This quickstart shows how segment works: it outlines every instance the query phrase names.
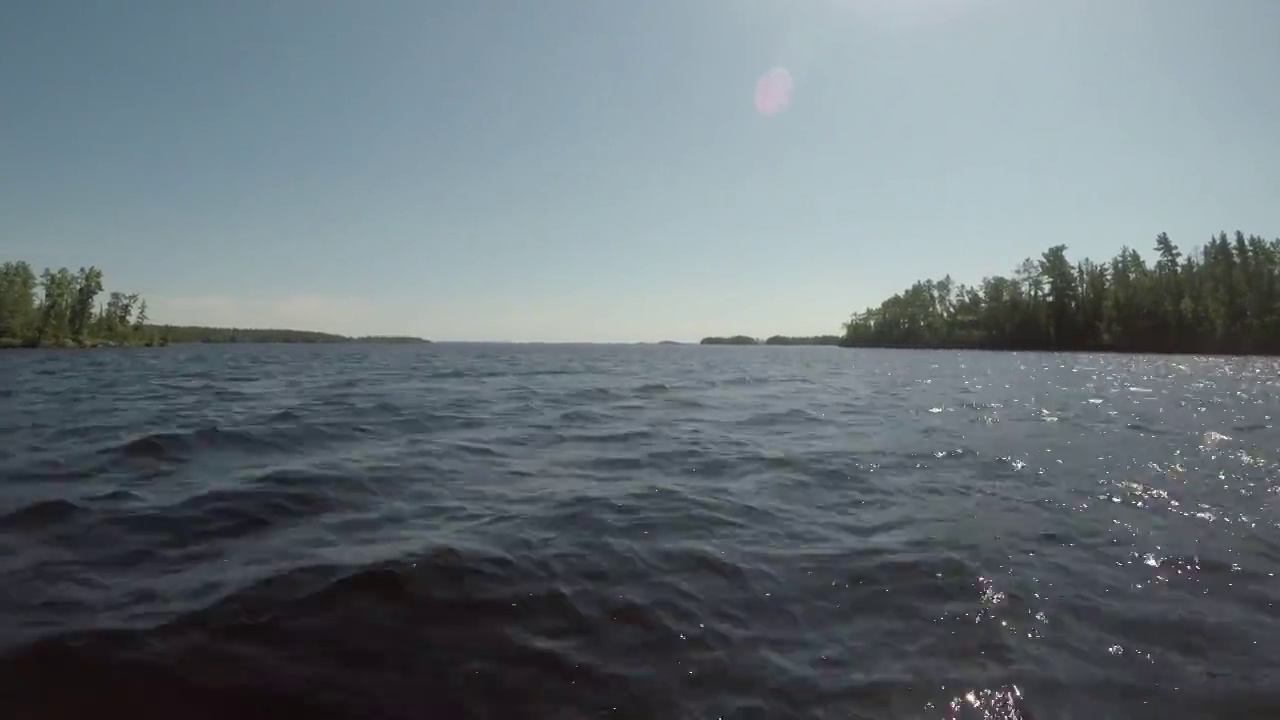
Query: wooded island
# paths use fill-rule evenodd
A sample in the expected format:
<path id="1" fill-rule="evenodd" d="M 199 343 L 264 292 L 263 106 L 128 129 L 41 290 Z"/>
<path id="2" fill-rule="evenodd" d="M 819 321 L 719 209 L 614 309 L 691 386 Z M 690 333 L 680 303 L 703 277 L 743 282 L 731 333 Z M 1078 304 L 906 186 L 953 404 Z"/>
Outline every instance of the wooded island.
<path id="1" fill-rule="evenodd" d="M 835 346 L 839 344 L 842 338 L 836 335 L 812 336 L 789 336 L 775 335 L 761 341 L 753 337 L 742 335 L 727 337 L 709 337 L 701 339 L 700 344 L 705 345 L 827 345 Z"/>

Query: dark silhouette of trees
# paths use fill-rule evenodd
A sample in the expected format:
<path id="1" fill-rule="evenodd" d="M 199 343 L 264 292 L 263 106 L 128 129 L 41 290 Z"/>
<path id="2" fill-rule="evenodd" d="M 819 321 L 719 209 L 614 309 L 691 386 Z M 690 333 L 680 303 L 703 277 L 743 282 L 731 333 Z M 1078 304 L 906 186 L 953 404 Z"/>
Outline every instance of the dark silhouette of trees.
<path id="1" fill-rule="evenodd" d="M 0 265 L 0 346 L 80 346 L 106 341 L 132 341 L 138 339 L 134 324 L 134 309 L 138 302 L 138 296 L 111 292 L 110 302 L 105 305 L 98 303 L 98 297 L 103 291 L 103 273 L 96 267 L 82 268 L 74 273 L 66 268 L 44 270 L 38 278 L 27 262 L 6 262 Z"/>
<path id="2" fill-rule="evenodd" d="M 845 325 L 841 345 L 860 346 L 1213 353 L 1250 354 L 1280 354 L 1280 241 L 1236 233 L 1233 239 L 1224 232 L 1185 256 L 1164 232 L 1155 238 L 1156 261 L 1150 266 L 1135 249 L 1124 247 L 1110 262 L 1098 264 L 1086 259 L 1072 265 L 1062 244 L 1047 249 L 1038 260 L 1026 259 L 1007 277 L 987 277 L 978 286 L 955 285 L 949 276 L 940 281 L 920 281 L 875 307 L 853 315 Z"/>
<path id="3" fill-rule="evenodd" d="M 775 335 L 768 338 L 764 341 L 764 345 L 801 345 L 805 346 L 820 345 L 824 345 L 835 346 L 839 344 L 842 338 L 837 335 L 805 336 L 791 336 Z"/>
<path id="4" fill-rule="evenodd" d="M 753 337 L 742 335 L 727 337 L 709 337 L 701 339 L 700 344 L 705 345 L 826 345 L 836 346 L 840 344 L 842 337 L 837 335 L 811 336 L 794 336 L 774 335 L 762 341 Z"/>
<path id="5" fill-rule="evenodd" d="M 110 345 L 163 345 L 171 343 L 320 343 L 347 342 L 385 343 L 415 343 L 428 342 L 419 338 L 399 336 L 368 336 L 355 338 L 334 334 L 301 330 L 216 328 L 189 326 L 154 325 L 149 322 L 147 303 L 139 295 L 112 291 L 102 303 L 98 297 L 104 292 L 103 273 L 96 267 L 82 268 L 73 274 L 69 269 L 45 270 L 38 277 L 28 263 L 19 261 L 0 263 L 0 348 L 25 347 L 80 347 Z"/>

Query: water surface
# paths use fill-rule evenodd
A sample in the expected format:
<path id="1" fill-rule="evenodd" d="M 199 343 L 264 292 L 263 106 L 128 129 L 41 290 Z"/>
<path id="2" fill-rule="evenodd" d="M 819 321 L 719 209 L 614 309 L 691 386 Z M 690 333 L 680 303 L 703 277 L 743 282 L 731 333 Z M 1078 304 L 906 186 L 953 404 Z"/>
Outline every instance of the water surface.
<path id="1" fill-rule="evenodd" d="M 797 347 L 433 345 L 427 346 L 206 346 L 87 352 L 9 352 L 0 357 L 0 702 L 19 718 L 130 712 L 132 717 L 569 718 L 1280 718 L 1280 585 L 1280 446 L 1277 360 L 1212 358 L 839 350 Z"/>

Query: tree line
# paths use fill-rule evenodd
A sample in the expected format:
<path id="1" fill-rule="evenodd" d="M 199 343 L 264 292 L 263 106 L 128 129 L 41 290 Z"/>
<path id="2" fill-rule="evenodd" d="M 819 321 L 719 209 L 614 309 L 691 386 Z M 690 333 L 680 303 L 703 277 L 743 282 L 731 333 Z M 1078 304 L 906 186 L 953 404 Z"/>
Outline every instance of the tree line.
<path id="1" fill-rule="evenodd" d="M 20 261 L 0 263 L 0 346 L 66 346 L 154 341 L 147 332 L 147 302 L 136 293 L 110 292 L 104 300 L 100 299 L 104 291 L 102 271 L 95 267 L 81 268 L 75 273 L 64 267 L 57 270 L 46 269 L 38 276 L 28 263 Z"/>
<path id="2" fill-rule="evenodd" d="M 1164 232 L 1155 238 L 1156 261 L 1150 264 L 1135 250 L 1126 246 L 1109 262 L 1069 261 L 1064 244 L 1050 247 L 1037 259 L 1026 258 L 1009 276 L 986 277 L 976 286 L 955 283 L 949 275 L 940 280 L 921 280 L 875 307 L 852 315 L 845 324 L 841 345 L 858 346 L 1251 354 L 1280 354 L 1280 242 L 1238 232 L 1231 238 L 1224 232 L 1184 255 Z"/>
<path id="3" fill-rule="evenodd" d="M 347 342 L 385 343 L 420 343 L 429 341 L 409 336 L 373 336 L 353 337 L 305 330 L 218 328 L 196 326 L 154 325 L 149 322 L 147 304 L 137 293 L 109 292 L 104 299 L 103 272 L 93 266 L 73 272 L 65 267 L 54 271 L 46 268 L 38 277 L 29 263 L 17 261 L 0 263 L 0 347 L 83 347 L 119 345 L 166 345 L 172 343 L 324 343 Z"/>
<path id="4" fill-rule="evenodd" d="M 843 337 L 836 335 L 808 336 L 794 336 L 774 335 L 762 341 L 754 337 L 743 335 L 724 337 L 715 336 L 703 338 L 699 343 L 703 345 L 828 345 L 839 345 Z"/>

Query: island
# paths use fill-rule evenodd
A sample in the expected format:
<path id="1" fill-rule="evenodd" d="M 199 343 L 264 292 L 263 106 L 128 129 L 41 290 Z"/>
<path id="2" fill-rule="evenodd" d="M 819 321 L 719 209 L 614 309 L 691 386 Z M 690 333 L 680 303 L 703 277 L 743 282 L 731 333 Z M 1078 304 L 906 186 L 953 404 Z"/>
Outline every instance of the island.
<path id="1" fill-rule="evenodd" d="M 843 338 L 839 335 L 801 336 L 789 336 L 775 335 L 766 339 L 764 344 L 769 345 L 810 346 L 838 346 L 841 342 Z"/>
<path id="2" fill-rule="evenodd" d="M 427 339 L 413 336 L 383 335 L 369 335 L 348 338 L 350 341 L 358 343 L 387 344 L 429 344 L 433 341 Z"/>
<path id="3" fill-rule="evenodd" d="M 708 337 L 701 340 L 700 345 L 733 345 L 806 346 L 839 346 L 844 338 L 840 335 L 796 336 L 774 335 L 762 341 L 752 337 L 743 335 L 737 335 L 728 337 Z"/>
<path id="4" fill-rule="evenodd" d="M 0 348 L 65 348 L 143 346 L 161 346 L 182 343 L 427 343 L 425 339 L 403 336 L 349 336 L 305 330 L 224 328 L 154 324 L 149 321 L 147 303 L 136 293 L 110 292 L 105 302 L 98 300 L 104 291 L 102 270 L 92 266 L 73 273 L 68 268 L 46 269 L 38 276 L 27 262 L 0 262 Z"/>
<path id="5" fill-rule="evenodd" d="M 431 341 L 420 338 L 405 336 L 348 336 L 323 332 L 289 329 L 237 328 L 223 328 L 198 326 L 147 325 L 143 329 L 145 335 L 152 335 L 167 344 L 174 343 L 276 343 L 299 344 L 334 343 L 411 344 L 429 343 Z"/>
<path id="6" fill-rule="evenodd" d="M 1232 238 L 1225 231 L 1184 255 L 1164 232 L 1154 238 L 1155 261 L 1149 264 L 1139 252 L 1125 245 L 1111 261 L 1069 260 L 1063 243 L 1049 248 L 1036 259 L 1027 258 L 1008 276 L 989 276 L 974 286 L 954 282 L 949 274 L 940 280 L 920 280 L 874 307 L 853 314 L 845 324 L 840 344 L 846 347 L 1134 352 L 1214 354 L 1280 354 L 1280 239 L 1269 240 L 1237 231 Z"/>

